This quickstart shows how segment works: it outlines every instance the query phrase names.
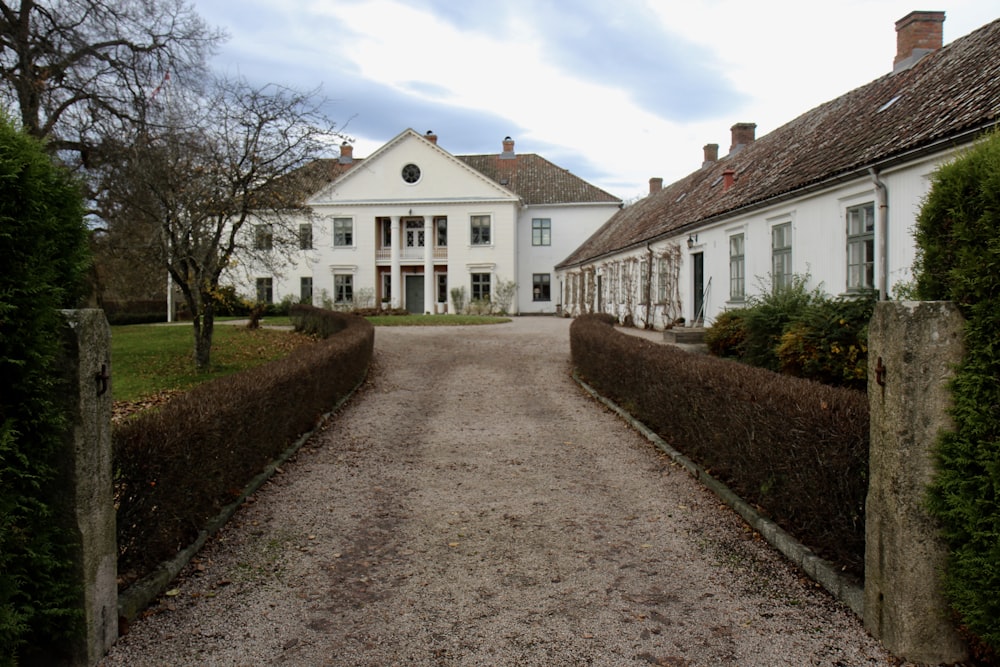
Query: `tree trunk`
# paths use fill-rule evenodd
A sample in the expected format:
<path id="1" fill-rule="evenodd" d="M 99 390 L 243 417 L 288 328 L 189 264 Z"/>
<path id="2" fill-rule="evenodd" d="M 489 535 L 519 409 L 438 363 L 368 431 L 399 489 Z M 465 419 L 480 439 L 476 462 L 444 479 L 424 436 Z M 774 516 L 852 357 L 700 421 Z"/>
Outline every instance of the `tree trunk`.
<path id="1" fill-rule="evenodd" d="M 207 372 L 210 367 L 210 359 L 214 326 L 214 305 L 208 295 L 202 295 L 198 309 L 193 311 L 194 337 L 194 359 L 196 367 L 199 372 Z"/>

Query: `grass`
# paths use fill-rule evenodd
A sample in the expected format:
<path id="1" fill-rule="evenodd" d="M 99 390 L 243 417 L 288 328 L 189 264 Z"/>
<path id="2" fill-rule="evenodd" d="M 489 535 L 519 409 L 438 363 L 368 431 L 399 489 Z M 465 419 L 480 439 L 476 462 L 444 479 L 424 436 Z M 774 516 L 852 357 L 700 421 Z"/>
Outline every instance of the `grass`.
<path id="1" fill-rule="evenodd" d="M 195 370 L 193 359 L 193 333 L 191 324 L 179 324 L 175 326 L 153 325 L 113 326 L 111 346 L 113 373 L 112 388 L 115 401 L 127 402 L 141 400 L 164 392 L 185 390 L 202 382 L 248 369 L 285 355 L 297 346 L 312 341 L 310 337 L 283 330 L 265 329 L 250 330 L 244 326 L 220 324 L 215 327 L 211 357 L 212 366 L 209 372 L 200 373 Z M 477 325 L 510 322 L 509 318 L 499 317 L 452 315 L 403 315 L 397 316 L 375 316 L 366 318 L 376 326 L 412 326 Z M 262 323 L 270 326 L 291 325 L 288 317 L 265 317 Z M 218 322 L 242 318 L 218 318 Z"/>
<path id="2" fill-rule="evenodd" d="M 250 330 L 243 326 L 219 325 L 214 328 L 211 371 L 203 373 L 196 372 L 193 360 L 193 333 L 191 324 L 174 326 L 134 325 L 113 327 L 111 346 L 113 374 L 112 384 L 114 401 L 133 401 L 166 391 L 187 389 L 202 382 L 241 371 L 283 356 L 297 346 L 311 341 L 311 337 L 286 331 L 267 329 Z"/>

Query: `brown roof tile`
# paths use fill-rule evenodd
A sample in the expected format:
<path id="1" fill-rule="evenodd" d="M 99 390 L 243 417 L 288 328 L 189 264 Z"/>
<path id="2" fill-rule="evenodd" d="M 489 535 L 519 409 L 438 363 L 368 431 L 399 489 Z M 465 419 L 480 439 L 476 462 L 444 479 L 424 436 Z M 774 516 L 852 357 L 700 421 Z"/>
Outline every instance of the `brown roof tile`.
<path id="1" fill-rule="evenodd" d="M 537 205 L 575 203 L 620 203 L 620 199 L 589 183 L 536 154 L 518 154 L 510 158 L 502 158 L 496 154 L 482 155 L 457 155 L 456 157 L 497 183 L 518 195 L 526 205 Z"/>
<path id="2" fill-rule="evenodd" d="M 966 135 L 1000 123 L 1000 22 L 999 19 L 921 59 L 910 69 L 887 75 L 809 111 L 750 144 L 736 154 L 701 169 L 618 212 L 558 267 L 569 267 L 630 248 L 737 211 L 752 208 L 858 172 L 872 166 L 882 166 L 946 143 L 967 141 Z M 735 184 L 725 192 L 720 181 L 723 170 L 735 170 Z"/>

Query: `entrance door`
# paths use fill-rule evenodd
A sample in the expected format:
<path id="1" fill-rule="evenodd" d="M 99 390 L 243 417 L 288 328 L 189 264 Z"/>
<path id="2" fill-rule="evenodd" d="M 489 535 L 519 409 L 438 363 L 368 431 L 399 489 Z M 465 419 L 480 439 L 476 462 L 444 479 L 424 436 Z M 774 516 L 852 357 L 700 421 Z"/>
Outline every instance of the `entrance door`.
<path id="1" fill-rule="evenodd" d="M 694 321 L 693 324 L 697 325 L 703 320 L 704 298 L 704 256 L 702 252 L 691 254 L 692 259 L 693 273 L 693 299 L 694 311 L 692 316 Z"/>
<path id="2" fill-rule="evenodd" d="M 411 313 L 418 314 L 424 313 L 424 277 L 421 273 L 420 275 L 405 275 L 405 284 L 406 310 Z"/>

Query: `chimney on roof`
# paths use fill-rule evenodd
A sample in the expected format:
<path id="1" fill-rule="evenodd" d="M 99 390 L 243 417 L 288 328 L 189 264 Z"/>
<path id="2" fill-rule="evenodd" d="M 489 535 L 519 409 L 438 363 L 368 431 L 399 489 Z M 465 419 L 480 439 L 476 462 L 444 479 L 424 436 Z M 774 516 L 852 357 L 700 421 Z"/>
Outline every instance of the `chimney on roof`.
<path id="1" fill-rule="evenodd" d="M 940 49 L 943 44 L 943 24 L 945 20 L 945 11 L 913 11 L 895 23 L 897 35 L 897 52 L 893 64 L 893 73 L 910 68 L 924 56 Z"/>
<path id="2" fill-rule="evenodd" d="M 731 127 L 732 144 L 730 148 L 729 155 L 733 155 L 755 141 L 755 135 L 756 123 L 737 123 Z"/>
<path id="3" fill-rule="evenodd" d="M 727 169 L 723 171 L 723 192 L 727 191 L 734 185 L 735 179 L 735 170 L 731 169 Z"/>
<path id="4" fill-rule="evenodd" d="M 649 179 L 649 194 L 653 194 L 661 190 L 663 186 L 663 179 L 660 177 L 653 177 Z"/>
<path id="5" fill-rule="evenodd" d="M 717 162 L 718 158 L 719 144 L 708 144 L 703 147 L 704 153 L 704 159 L 702 167 L 708 166 Z"/>
<path id="6" fill-rule="evenodd" d="M 428 130 L 425 135 L 425 138 L 433 144 L 437 145 L 438 136 L 431 130 Z"/>
<path id="7" fill-rule="evenodd" d="M 339 164 L 353 164 L 353 146 L 346 141 L 344 141 L 340 147 Z"/>
<path id="8" fill-rule="evenodd" d="M 503 146 L 503 152 L 499 155 L 500 159 L 511 159 L 515 158 L 514 147 L 514 140 L 510 136 L 506 136 L 503 140 L 502 144 Z"/>

